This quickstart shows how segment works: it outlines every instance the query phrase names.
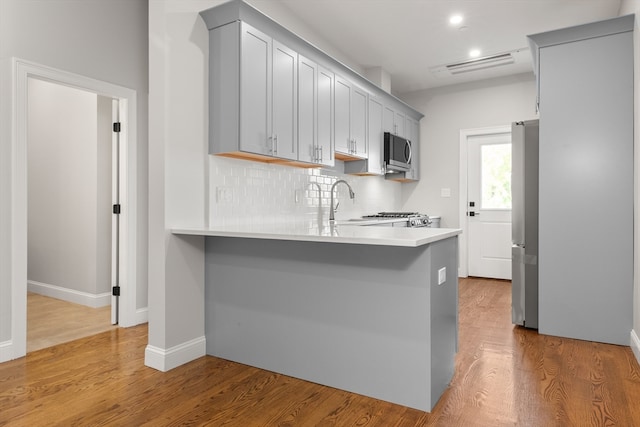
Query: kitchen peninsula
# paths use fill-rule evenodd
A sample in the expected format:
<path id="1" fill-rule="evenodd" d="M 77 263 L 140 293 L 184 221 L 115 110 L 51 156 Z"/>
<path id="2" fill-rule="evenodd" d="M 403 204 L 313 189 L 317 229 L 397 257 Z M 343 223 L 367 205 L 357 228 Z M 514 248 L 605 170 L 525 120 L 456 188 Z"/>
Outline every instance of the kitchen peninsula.
<path id="1" fill-rule="evenodd" d="M 404 228 L 360 226 L 341 223 L 336 226 L 307 224 L 291 225 L 213 227 L 208 229 L 174 229 L 172 234 L 205 236 L 205 329 L 207 354 L 430 412 L 452 378 L 457 344 L 457 307 L 458 229 Z"/>

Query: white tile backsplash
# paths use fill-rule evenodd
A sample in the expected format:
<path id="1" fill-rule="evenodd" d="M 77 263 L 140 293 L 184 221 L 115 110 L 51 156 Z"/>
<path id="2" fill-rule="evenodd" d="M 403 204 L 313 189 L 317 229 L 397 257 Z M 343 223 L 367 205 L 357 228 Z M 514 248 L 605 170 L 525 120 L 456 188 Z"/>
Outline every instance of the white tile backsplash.
<path id="1" fill-rule="evenodd" d="M 270 224 L 274 223 L 313 220 L 321 219 L 327 221 L 329 216 L 330 194 L 331 187 L 336 180 L 343 179 L 349 183 L 356 195 L 354 200 L 349 199 L 348 188 L 340 183 L 336 188 L 335 198 L 340 204 L 335 219 L 347 219 L 383 211 L 398 210 L 401 203 L 401 184 L 376 176 L 355 176 L 342 174 L 332 169 L 307 169 L 213 156 L 209 156 L 209 192 L 208 197 L 210 225 L 228 225 L 244 223 L 253 224 Z M 341 164 L 335 169 L 342 169 Z M 320 187 L 320 199 L 318 192 Z"/>

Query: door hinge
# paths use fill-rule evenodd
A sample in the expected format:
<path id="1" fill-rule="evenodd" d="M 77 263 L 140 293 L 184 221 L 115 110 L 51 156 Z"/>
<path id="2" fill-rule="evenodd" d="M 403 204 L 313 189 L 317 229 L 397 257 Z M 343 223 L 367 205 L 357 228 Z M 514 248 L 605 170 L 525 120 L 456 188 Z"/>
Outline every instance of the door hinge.
<path id="1" fill-rule="evenodd" d="M 113 214 L 120 214 L 121 212 L 121 205 L 119 204 L 114 204 L 113 207 Z"/>
<path id="2" fill-rule="evenodd" d="M 115 286 L 113 287 L 112 288 L 112 296 L 120 296 L 120 286 Z"/>
<path id="3" fill-rule="evenodd" d="M 114 123 L 113 124 L 113 132 L 120 132 L 121 130 L 121 124 L 120 122 L 116 122 Z"/>

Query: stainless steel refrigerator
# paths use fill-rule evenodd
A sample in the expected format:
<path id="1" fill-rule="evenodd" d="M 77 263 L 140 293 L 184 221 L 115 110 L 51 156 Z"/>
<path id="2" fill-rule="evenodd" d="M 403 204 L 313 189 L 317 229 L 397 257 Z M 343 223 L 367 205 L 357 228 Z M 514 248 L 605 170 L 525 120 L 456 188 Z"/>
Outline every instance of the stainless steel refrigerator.
<path id="1" fill-rule="evenodd" d="M 539 138 L 539 126 L 538 119 L 512 123 L 512 280 L 512 323 L 529 328 L 538 328 L 538 184 L 539 162 L 538 158 Z"/>

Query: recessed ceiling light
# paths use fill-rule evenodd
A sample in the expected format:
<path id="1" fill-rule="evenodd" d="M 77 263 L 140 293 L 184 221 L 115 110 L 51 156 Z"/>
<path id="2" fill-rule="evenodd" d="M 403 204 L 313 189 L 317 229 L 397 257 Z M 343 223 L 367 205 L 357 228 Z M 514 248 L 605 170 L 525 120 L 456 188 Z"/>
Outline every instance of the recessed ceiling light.
<path id="1" fill-rule="evenodd" d="M 452 15 L 449 19 L 449 23 L 452 25 L 455 25 L 460 24 L 463 20 L 463 16 L 458 14 L 454 14 L 456 15 Z"/>
<path id="2" fill-rule="evenodd" d="M 481 51 L 478 49 L 472 49 L 471 51 L 470 49 L 469 55 L 471 58 L 475 58 L 480 56 L 481 55 Z"/>

